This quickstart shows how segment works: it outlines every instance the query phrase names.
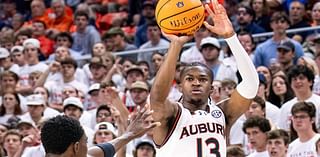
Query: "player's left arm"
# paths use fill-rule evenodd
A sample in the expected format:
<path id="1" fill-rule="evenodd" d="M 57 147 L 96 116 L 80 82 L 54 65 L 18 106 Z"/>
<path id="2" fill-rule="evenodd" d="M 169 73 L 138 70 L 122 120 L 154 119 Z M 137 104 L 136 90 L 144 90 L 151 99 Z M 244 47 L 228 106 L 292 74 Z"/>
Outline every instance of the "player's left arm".
<path id="1" fill-rule="evenodd" d="M 231 95 L 230 99 L 224 103 L 222 103 L 220 107 L 221 107 L 224 112 L 226 116 L 227 121 L 227 125 L 230 126 L 248 109 L 251 103 L 251 99 L 252 99 L 256 96 L 258 89 L 259 81 L 257 73 L 255 68 L 250 58 L 242 46 L 236 35 L 232 36 L 232 37 L 225 39 L 229 46 L 236 60 L 238 69 L 240 74 L 241 74 L 242 80 L 237 86 L 236 89 Z"/>
<path id="2" fill-rule="evenodd" d="M 204 22 L 204 24 L 207 28 L 207 29 L 225 39 L 229 46 L 235 58 L 237 63 L 238 69 L 243 79 L 241 83 L 238 85 L 236 90 L 232 94 L 230 99 L 220 105 L 227 119 L 227 126 L 231 126 L 237 119 L 242 114 L 247 110 L 251 102 L 251 99 L 255 97 L 257 93 L 259 81 L 258 80 L 258 76 L 254 66 L 250 58 L 241 44 L 237 37 L 236 33 L 235 33 L 231 22 L 228 16 L 224 7 L 215 0 L 211 0 L 212 9 L 207 5 L 205 5 L 207 11 L 212 19 L 214 25 L 210 25 L 208 22 Z"/>

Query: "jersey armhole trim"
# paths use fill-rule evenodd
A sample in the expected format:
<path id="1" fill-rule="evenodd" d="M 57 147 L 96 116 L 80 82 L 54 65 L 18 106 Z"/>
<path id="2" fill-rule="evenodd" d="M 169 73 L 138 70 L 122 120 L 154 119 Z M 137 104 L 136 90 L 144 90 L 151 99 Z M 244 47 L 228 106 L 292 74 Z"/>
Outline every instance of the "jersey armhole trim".
<path id="1" fill-rule="evenodd" d="M 159 145 L 154 142 L 156 146 L 158 149 L 165 145 L 166 143 L 169 139 L 173 133 L 176 128 L 177 124 L 178 123 L 181 116 L 182 111 L 181 106 L 178 105 L 178 111 L 175 117 L 175 119 L 172 127 L 168 129 L 170 130 L 167 131 L 169 131 L 165 138 L 163 142 Z"/>

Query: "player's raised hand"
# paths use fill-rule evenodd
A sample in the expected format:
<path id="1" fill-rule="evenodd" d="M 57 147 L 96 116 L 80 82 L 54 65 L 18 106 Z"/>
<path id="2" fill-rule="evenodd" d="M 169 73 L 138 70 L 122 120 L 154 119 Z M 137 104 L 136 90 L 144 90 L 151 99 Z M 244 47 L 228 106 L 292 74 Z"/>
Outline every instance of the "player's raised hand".
<path id="1" fill-rule="evenodd" d="M 168 34 L 162 31 L 162 33 L 166 38 L 172 42 L 176 42 L 182 45 L 184 44 L 193 38 L 192 36 L 179 36 L 172 34 Z"/>
<path id="2" fill-rule="evenodd" d="M 141 109 L 139 105 L 137 108 L 137 112 L 136 112 L 132 115 L 130 119 L 130 123 L 127 129 L 127 132 L 130 132 L 133 136 L 138 137 L 142 136 L 143 135 L 150 130 L 156 127 L 161 125 L 161 123 L 159 122 L 154 122 L 150 124 L 147 127 L 145 124 L 146 119 L 150 116 L 152 115 L 153 111 L 154 110 L 150 110 L 150 108 L 148 104 L 147 104 L 142 108 Z"/>
<path id="3" fill-rule="evenodd" d="M 208 24 L 205 20 L 204 24 L 208 30 L 212 31 L 211 32 L 216 34 L 220 36 L 221 37 L 226 38 L 230 37 L 234 34 L 234 30 L 231 22 L 229 19 L 225 9 L 222 5 L 217 2 L 217 0 L 211 0 L 211 3 L 213 7 L 213 9 L 211 9 L 207 3 L 205 6 L 206 9 L 213 21 L 214 25 L 212 25 Z"/>

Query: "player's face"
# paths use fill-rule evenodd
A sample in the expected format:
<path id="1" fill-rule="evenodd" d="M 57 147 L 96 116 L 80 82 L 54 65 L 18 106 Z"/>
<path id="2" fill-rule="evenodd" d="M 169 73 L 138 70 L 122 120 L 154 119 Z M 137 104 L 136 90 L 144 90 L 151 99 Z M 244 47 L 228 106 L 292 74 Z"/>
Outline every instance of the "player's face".
<path id="1" fill-rule="evenodd" d="M 266 143 L 267 137 L 266 133 L 262 132 L 258 127 L 254 127 L 250 128 L 246 128 L 246 132 L 248 137 L 248 140 L 255 150 L 256 149 L 262 149 L 266 147 Z"/>
<path id="2" fill-rule="evenodd" d="M 284 157 L 286 156 L 287 148 L 287 144 L 286 146 L 284 140 L 280 138 L 275 138 L 277 139 L 269 139 L 267 142 L 267 150 L 269 154 L 270 157 Z"/>
<path id="3" fill-rule="evenodd" d="M 205 103 L 212 92 L 211 78 L 210 77 L 207 70 L 203 67 L 199 66 L 195 66 L 187 69 L 184 73 L 181 78 L 181 89 L 184 96 L 184 100 L 188 102 L 195 103 Z"/>

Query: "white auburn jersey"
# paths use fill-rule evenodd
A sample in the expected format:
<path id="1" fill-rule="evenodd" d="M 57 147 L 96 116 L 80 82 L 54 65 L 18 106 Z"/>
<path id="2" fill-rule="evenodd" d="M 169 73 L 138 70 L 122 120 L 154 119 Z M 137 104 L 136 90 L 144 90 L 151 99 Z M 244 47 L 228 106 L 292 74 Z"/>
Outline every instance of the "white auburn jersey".
<path id="1" fill-rule="evenodd" d="M 173 125 L 162 145 L 157 146 L 157 156 L 162 157 L 226 157 L 226 150 L 225 127 L 225 118 L 224 114 L 220 108 L 214 104 L 208 106 L 209 112 L 201 110 L 196 111 L 192 114 L 189 110 L 183 107 L 179 102 L 179 110 L 175 119 Z"/>

